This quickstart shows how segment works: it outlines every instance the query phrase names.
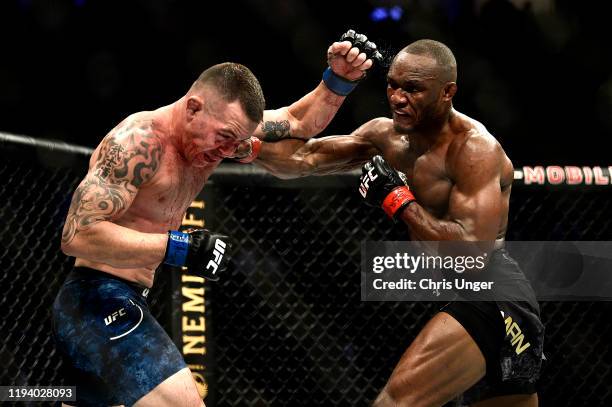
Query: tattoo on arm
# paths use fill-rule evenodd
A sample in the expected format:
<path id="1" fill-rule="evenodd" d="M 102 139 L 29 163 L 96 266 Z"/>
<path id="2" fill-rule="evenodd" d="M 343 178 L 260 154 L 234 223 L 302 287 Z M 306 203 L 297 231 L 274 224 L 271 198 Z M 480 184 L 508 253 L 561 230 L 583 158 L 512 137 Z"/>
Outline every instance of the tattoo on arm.
<path id="1" fill-rule="evenodd" d="M 279 121 L 266 121 L 261 123 L 261 129 L 264 135 L 262 140 L 269 142 L 273 142 L 278 141 L 282 139 L 290 137 L 290 124 L 289 120 L 281 120 Z"/>
<path id="2" fill-rule="evenodd" d="M 151 179 L 158 170 L 162 151 L 158 136 L 150 132 L 135 132 L 122 139 L 121 145 L 118 141 L 121 129 L 116 133 L 112 133 L 102 142 L 97 160 L 93 167 L 77 188 L 73 196 L 62 234 L 62 244 L 69 244 L 79 232 L 87 229 L 99 221 L 112 220 L 126 211 L 142 185 Z M 132 129 L 127 127 L 124 132 Z"/>
<path id="3" fill-rule="evenodd" d="M 124 153 L 125 149 L 123 146 L 110 142 L 107 150 L 105 154 L 101 154 L 101 159 L 98 161 L 99 165 L 97 172 L 100 178 L 107 179 L 110 175 L 111 171 L 119 162 L 122 153 Z"/>

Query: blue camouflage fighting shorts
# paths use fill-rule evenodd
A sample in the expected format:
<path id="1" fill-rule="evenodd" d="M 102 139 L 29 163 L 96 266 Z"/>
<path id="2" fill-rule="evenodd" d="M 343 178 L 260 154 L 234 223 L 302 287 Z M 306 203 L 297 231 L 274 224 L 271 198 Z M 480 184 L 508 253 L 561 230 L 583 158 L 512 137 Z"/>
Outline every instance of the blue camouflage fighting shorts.
<path id="1" fill-rule="evenodd" d="M 53 305 L 53 327 L 56 344 L 63 358 L 63 372 L 66 385 L 76 386 L 76 405 L 85 406 L 132 405 L 166 379 L 187 366 L 182 356 L 168 335 L 151 314 L 146 301 L 148 290 L 144 287 L 93 269 L 75 267 L 60 290 Z"/>

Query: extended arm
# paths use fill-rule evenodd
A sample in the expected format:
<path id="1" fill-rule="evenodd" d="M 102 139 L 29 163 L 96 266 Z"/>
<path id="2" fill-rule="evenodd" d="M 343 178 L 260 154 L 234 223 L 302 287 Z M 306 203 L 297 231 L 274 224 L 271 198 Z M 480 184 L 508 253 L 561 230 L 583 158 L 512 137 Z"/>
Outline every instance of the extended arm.
<path id="1" fill-rule="evenodd" d="M 327 56 L 329 67 L 324 71 L 323 79 L 315 89 L 294 103 L 281 109 L 265 111 L 263 119 L 251 138 L 245 141 L 237 148 L 235 158 L 242 163 L 249 163 L 256 159 L 262 147 L 262 140 L 267 143 L 286 141 L 288 143 L 278 147 L 267 147 L 266 161 L 279 157 L 284 159 L 292 155 L 304 145 L 304 141 L 310 139 L 325 129 L 337 112 L 345 98 L 365 75 L 366 71 L 372 66 L 374 60 L 380 62 L 382 58 L 374 43 L 368 41 L 366 36 L 349 30 L 342 37 L 340 42 L 333 43 L 328 49 Z M 286 176 L 297 176 L 302 172 L 296 167 Z M 307 149 L 319 150 L 321 146 L 309 145 Z M 272 169 L 273 163 L 266 162 L 264 167 Z M 304 167 L 301 163 L 297 167 Z"/>
<path id="2" fill-rule="evenodd" d="M 295 138 L 308 139 L 318 134 L 326 128 L 337 112 L 352 87 L 356 86 L 357 81 L 363 78 L 373 62 L 367 57 L 373 52 L 363 50 L 364 46 L 361 42 L 355 48 L 352 41 L 340 41 L 332 44 L 329 48 L 327 54 L 329 68 L 324 75 L 324 78 L 315 89 L 291 105 L 277 110 L 265 110 L 263 119 L 254 135 L 264 141 L 272 142 L 291 137 Z M 344 83 L 339 83 L 344 81 L 348 84 L 348 88 L 343 87 Z"/>
<path id="3" fill-rule="evenodd" d="M 308 140 L 286 140 L 276 143 L 263 143 L 256 163 L 266 169 L 277 177 L 286 179 L 312 175 L 325 175 L 339 172 L 358 167 L 379 151 L 374 142 L 374 133 L 380 129 L 380 119 L 375 119 L 361 126 L 350 135 L 344 136 L 332 136 Z"/>
<path id="4" fill-rule="evenodd" d="M 161 141 L 150 128 L 143 128 L 128 122 L 108 135 L 101 144 L 87 174 L 75 191 L 63 230 L 61 248 L 68 255 L 83 258 L 91 261 L 104 263 L 119 268 L 142 267 L 161 262 L 164 256 L 167 238 L 167 234 L 144 233 L 123 227 L 113 222 L 124 214 L 130 207 L 139 189 L 153 177 L 158 170 L 162 149 Z"/>
<path id="5" fill-rule="evenodd" d="M 365 76 L 365 71 L 371 67 L 374 59 L 380 62 L 382 58 L 375 45 L 363 35 L 350 30 L 342 36 L 341 42 L 333 43 L 328 50 L 328 62 L 329 66 L 317 88 L 286 108 L 265 111 L 263 120 L 253 137 L 244 143 L 238 150 L 237 158 L 242 162 L 255 162 L 280 178 L 292 178 L 310 175 L 324 175 L 357 167 L 378 152 L 371 134 L 381 129 L 380 119 L 367 123 L 348 136 L 336 136 L 317 139 L 312 138 L 323 130 L 333 118 L 347 95 L 356 85 L 356 81 Z"/>
<path id="6" fill-rule="evenodd" d="M 320 82 L 316 88 L 291 105 L 277 110 L 266 110 L 262 121 L 253 135 L 265 142 L 275 142 L 287 138 L 293 138 L 308 139 L 320 133 L 331 121 L 344 101 L 346 97 L 338 95 L 329 90 L 324 83 Z"/>

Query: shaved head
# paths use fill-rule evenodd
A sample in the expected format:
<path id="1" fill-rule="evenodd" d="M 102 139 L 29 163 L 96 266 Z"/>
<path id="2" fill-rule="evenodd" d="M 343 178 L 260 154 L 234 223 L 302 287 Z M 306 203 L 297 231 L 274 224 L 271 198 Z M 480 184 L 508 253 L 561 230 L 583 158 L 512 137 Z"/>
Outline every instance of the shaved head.
<path id="1" fill-rule="evenodd" d="M 396 55 L 387 74 L 387 97 L 392 110 L 394 127 L 399 132 L 408 132 L 418 129 L 433 128 L 447 119 L 452 109 L 452 100 L 457 90 L 457 74 L 455 57 L 448 47 L 439 42 L 431 40 L 420 40 L 410 44 Z"/>
<path id="2" fill-rule="evenodd" d="M 194 83 L 189 91 L 196 92 L 206 88 L 212 88 L 227 102 L 238 101 L 248 117 L 252 122 L 259 123 L 262 119 L 265 106 L 265 101 L 261 87 L 257 79 L 249 69 L 243 65 L 235 63 L 222 63 L 213 66 L 205 70 Z"/>
<path id="3" fill-rule="evenodd" d="M 406 53 L 423 56 L 427 56 L 436 61 L 438 79 L 444 82 L 456 82 L 457 78 L 457 66 L 455 58 L 452 52 L 447 46 L 440 42 L 427 39 L 426 39 L 413 42 L 401 50 L 400 53 Z"/>

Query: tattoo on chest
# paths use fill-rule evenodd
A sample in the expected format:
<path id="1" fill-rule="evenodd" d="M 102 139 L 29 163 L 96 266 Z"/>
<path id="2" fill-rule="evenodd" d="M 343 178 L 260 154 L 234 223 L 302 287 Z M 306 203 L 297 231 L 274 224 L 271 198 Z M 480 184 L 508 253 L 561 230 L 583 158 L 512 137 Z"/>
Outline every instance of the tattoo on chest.
<path id="1" fill-rule="evenodd" d="M 115 130 L 104 140 L 100 146 L 95 164 L 87 175 L 75 190 L 62 235 L 62 243 L 67 244 L 81 231 L 86 230 L 94 224 L 101 221 L 111 221 L 124 213 L 129 207 L 141 186 L 152 178 L 158 170 L 162 153 L 162 145 L 158 137 L 150 127 L 141 127 L 137 129 L 132 125 L 128 124 Z"/>
<path id="2" fill-rule="evenodd" d="M 272 142 L 280 140 L 284 138 L 290 137 L 290 122 L 287 120 L 282 120 L 280 121 L 266 121 L 261 124 L 261 129 L 264 134 L 263 140 L 265 141 Z"/>

